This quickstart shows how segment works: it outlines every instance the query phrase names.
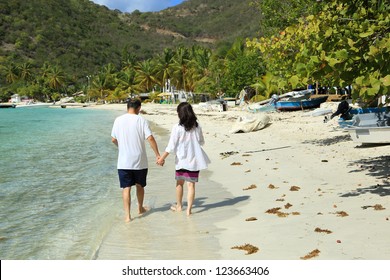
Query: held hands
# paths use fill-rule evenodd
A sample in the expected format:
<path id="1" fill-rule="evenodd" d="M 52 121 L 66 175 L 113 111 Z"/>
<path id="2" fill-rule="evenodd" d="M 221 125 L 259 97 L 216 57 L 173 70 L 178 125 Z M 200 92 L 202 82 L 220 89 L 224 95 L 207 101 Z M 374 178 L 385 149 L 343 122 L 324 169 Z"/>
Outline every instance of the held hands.
<path id="1" fill-rule="evenodd" d="M 156 164 L 160 166 L 163 166 L 165 162 L 165 161 L 162 157 L 158 156 L 157 159 Z"/>

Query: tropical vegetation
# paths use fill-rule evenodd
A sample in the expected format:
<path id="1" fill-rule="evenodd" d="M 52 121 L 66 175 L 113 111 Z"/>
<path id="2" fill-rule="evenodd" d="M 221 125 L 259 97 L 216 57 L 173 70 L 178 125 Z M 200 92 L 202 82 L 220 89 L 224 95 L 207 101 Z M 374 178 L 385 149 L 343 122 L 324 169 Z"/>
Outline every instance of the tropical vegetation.
<path id="1" fill-rule="evenodd" d="M 132 95 L 145 92 L 163 92 L 168 81 L 177 90 L 215 95 L 236 96 L 244 87 L 252 86 L 262 98 L 268 98 L 271 94 L 306 87 L 311 84 L 340 87 L 352 86 L 354 98 L 369 102 L 380 95 L 390 95 L 390 34 L 389 1 L 340 0 L 326 1 L 292 0 L 282 1 L 260 0 L 245 1 L 245 8 L 240 10 L 235 0 L 223 1 L 189 0 L 178 6 L 159 13 L 140 13 L 124 14 L 95 5 L 86 0 L 77 1 L 51 0 L 49 7 L 57 4 L 57 9 L 36 9 L 44 7 L 48 0 L 25 1 L 11 0 L 0 4 L 2 14 L 0 36 L 2 47 L 0 54 L 0 99 L 6 100 L 14 93 L 41 100 L 53 100 L 83 92 L 79 101 L 100 100 L 110 102 L 120 102 Z M 251 21 L 251 29 L 236 20 L 255 13 L 258 17 L 255 24 Z M 237 10 L 234 26 L 230 23 L 232 18 L 214 17 L 220 11 L 230 11 Z M 216 34 L 216 27 L 224 24 L 233 30 L 229 33 L 226 29 Z M 197 27 L 194 15 L 201 17 L 202 21 Z M 90 18 L 93 13 L 99 15 L 99 20 Z M 27 18 L 34 23 L 29 28 Z M 16 11 L 22 11 L 22 17 L 18 16 Z M 146 45 L 149 40 L 157 44 Z M 239 36 L 240 27 L 244 36 Z M 11 29 L 16 32 L 6 32 Z"/>

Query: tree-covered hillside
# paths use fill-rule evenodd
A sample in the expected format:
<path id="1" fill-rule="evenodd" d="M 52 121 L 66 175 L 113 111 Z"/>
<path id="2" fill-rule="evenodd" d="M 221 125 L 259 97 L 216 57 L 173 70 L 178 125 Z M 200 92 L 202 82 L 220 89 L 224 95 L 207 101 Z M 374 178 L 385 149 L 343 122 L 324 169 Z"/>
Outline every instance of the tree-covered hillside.
<path id="1" fill-rule="evenodd" d="M 255 25 L 248 22 L 258 22 L 254 17 L 255 13 L 248 9 L 250 1 L 240 2 L 238 6 L 235 0 L 215 1 L 196 0 L 186 1 L 178 7 L 168 9 L 158 13 L 145 13 L 135 12 L 131 14 L 123 14 L 118 11 L 113 11 L 87 0 L 0 0 L 0 63 L 19 62 L 29 62 L 35 67 L 40 67 L 45 63 L 56 65 L 61 65 L 62 69 L 73 76 L 83 77 L 96 72 L 99 67 L 108 63 L 119 66 L 122 59 L 130 54 L 140 60 L 151 57 L 159 53 L 166 47 L 175 47 L 180 45 L 189 46 L 196 44 L 204 44 L 211 47 L 220 40 L 233 40 L 239 33 L 243 37 L 255 34 Z"/>

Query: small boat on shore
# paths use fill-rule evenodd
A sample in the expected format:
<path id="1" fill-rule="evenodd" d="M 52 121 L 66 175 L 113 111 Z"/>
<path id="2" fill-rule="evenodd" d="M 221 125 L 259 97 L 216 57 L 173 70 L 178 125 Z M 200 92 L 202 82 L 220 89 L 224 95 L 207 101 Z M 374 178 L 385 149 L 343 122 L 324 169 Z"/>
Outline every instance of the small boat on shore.
<path id="1" fill-rule="evenodd" d="M 285 102 L 290 102 L 289 104 L 295 104 L 291 102 L 298 102 L 305 100 L 309 100 L 312 93 L 312 90 L 301 90 L 299 91 L 293 91 L 285 93 L 286 94 L 278 95 L 274 94 L 270 99 L 264 100 L 248 106 L 248 110 L 253 113 L 258 112 L 269 112 L 271 111 L 282 110 L 278 108 L 280 107 L 284 107 Z M 301 108 L 297 109 L 298 110 Z"/>
<path id="2" fill-rule="evenodd" d="M 29 101 L 22 103 L 20 103 L 16 104 L 16 108 L 46 108 L 51 106 L 55 103 L 34 102 L 36 101 L 29 100 Z"/>
<path id="3" fill-rule="evenodd" d="M 308 109 L 316 108 L 320 107 L 320 105 L 326 101 L 328 97 L 327 96 L 323 96 L 323 97 L 312 98 L 299 100 L 295 100 L 277 101 L 275 104 L 275 108 L 280 111 L 294 111 Z"/>
<path id="4" fill-rule="evenodd" d="M 15 108 L 16 106 L 15 104 L 11 103 L 0 103 L 0 109 L 7 108 Z"/>
<path id="5" fill-rule="evenodd" d="M 376 113 L 369 113 L 359 114 L 354 117 L 352 125 L 344 128 L 350 135 L 353 141 L 358 143 L 365 144 L 390 144 L 390 113 L 382 112 L 378 112 Z"/>

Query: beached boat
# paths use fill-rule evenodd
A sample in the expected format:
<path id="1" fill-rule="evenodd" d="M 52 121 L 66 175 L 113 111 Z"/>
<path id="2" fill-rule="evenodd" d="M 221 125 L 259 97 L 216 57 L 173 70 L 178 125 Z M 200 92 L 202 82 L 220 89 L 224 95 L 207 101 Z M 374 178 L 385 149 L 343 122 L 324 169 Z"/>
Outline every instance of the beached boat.
<path id="1" fill-rule="evenodd" d="M 16 105 L 12 103 L 0 103 L 0 108 L 15 108 Z"/>
<path id="2" fill-rule="evenodd" d="M 31 100 L 23 103 L 20 103 L 16 104 L 16 108 L 43 108 L 52 106 L 55 103 L 47 103 L 39 102 L 35 102 Z"/>
<path id="3" fill-rule="evenodd" d="M 390 113 L 384 112 L 379 112 L 375 113 L 368 113 L 360 114 L 356 115 L 353 119 L 353 124 L 345 128 L 345 129 L 350 135 L 353 141 L 358 143 L 365 144 L 381 144 L 390 143 Z"/>
<path id="4" fill-rule="evenodd" d="M 272 95 L 270 99 L 265 100 L 249 105 L 247 109 L 251 112 L 255 113 L 256 112 L 268 112 L 277 110 L 277 108 L 276 104 L 280 102 L 297 102 L 310 99 L 311 93 L 312 95 L 312 90 L 302 90 L 300 91 L 294 91 L 290 92 L 280 95 L 281 96 L 277 95 L 276 94 Z"/>
<path id="5" fill-rule="evenodd" d="M 390 113 L 390 107 L 377 107 L 359 108 L 355 108 L 349 107 L 343 116 L 343 114 L 342 114 L 338 121 L 339 126 L 343 128 L 346 127 L 354 125 L 356 116 L 361 115 L 363 115 L 373 113 Z M 372 118 L 372 115 L 367 115 L 366 119 L 367 118 Z"/>
<path id="6" fill-rule="evenodd" d="M 323 97 L 304 99 L 300 100 L 295 100 L 277 101 L 275 104 L 275 108 L 280 111 L 294 111 L 307 109 L 318 108 L 323 103 L 327 100 L 327 96 L 323 96 Z"/>

